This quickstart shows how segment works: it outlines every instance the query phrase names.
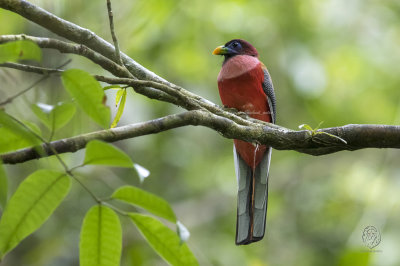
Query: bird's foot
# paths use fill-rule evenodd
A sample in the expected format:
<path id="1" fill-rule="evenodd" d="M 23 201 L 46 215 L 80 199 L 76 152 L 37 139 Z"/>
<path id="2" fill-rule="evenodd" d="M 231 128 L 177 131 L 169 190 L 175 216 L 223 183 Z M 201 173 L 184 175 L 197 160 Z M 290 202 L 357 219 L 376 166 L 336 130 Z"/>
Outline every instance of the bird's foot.
<path id="1" fill-rule="evenodd" d="M 235 113 L 235 114 L 239 112 L 236 108 L 232 108 L 224 106 L 223 109 L 223 110 L 228 112 Z"/>
<path id="2" fill-rule="evenodd" d="M 240 116 L 240 117 L 245 119 L 249 118 L 249 116 L 246 112 L 240 111 L 235 108 L 224 107 L 223 109 L 226 111 L 233 113 L 238 116 Z"/>

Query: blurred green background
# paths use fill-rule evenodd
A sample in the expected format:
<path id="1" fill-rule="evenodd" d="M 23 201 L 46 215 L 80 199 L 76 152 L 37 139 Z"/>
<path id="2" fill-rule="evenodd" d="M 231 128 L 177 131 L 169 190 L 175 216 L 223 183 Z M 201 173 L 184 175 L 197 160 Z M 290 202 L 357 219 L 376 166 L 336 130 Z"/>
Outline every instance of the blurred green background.
<path id="1" fill-rule="evenodd" d="M 141 185 L 135 171 L 102 167 L 86 167 L 79 174 L 97 195 L 106 196 L 122 184 L 134 184 L 163 197 L 171 203 L 179 219 L 191 232 L 189 245 L 202 265 L 400 265 L 400 182 L 399 151 L 372 149 L 314 157 L 291 151 L 274 151 L 271 165 L 267 228 L 265 239 L 249 246 L 235 246 L 236 186 L 232 153 L 232 140 L 225 139 L 215 132 L 204 127 L 186 127 L 158 134 L 122 141 L 115 144 L 130 154 L 133 160 L 151 171 L 150 177 Z M 223 58 L 210 55 L 214 48 L 234 38 L 245 38 L 258 49 L 261 59 L 270 70 L 277 97 L 277 124 L 294 129 L 304 122 L 313 126 L 324 120 L 323 127 L 339 126 L 351 123 L 400 124 L 400 1 L 359 0 L 217 1 L 205 0 L 179 1 L 165 0 L 129 1 L 113 1 L 116 32 L 122 50 L 144 66 L 170 81 L 219 104 L 216 80 Z M 75 183 L 67 199 L 41 229 L 25 240 L 7 256 L 2 265 L 78 265 L 79 231 L 84 214 L 94 203 L 87 193 Z M 63 18 L 90 29 L 111 42 L 105 1 L 61 0 L 30 1 Z M 7 106 L 6 110 L 19 118 L 40 124 L 31 111 L 30 104 L 40 102 L 52 104 L 69 99 L 58 77 L 53 77 Z M 138 122 L 182 111 L 177 107 L 151 100 L 130 91 L 126 108 L 119 125 Z M 125 233 L 122 265 L 166 265 L 151 249 L 128 220 L 123 220 Z M 0 34 L 26 34 L 46 37 L 55 35 L 7 11 L 0 10 Z M 28 87 L 39 76 L 0 68 L 0 99 Z M 60 168 L 54 157 L 7 167 L 11 193 L 28 174 L 39 168 Z M 98 74 L 108 74 L 87 60 L 79 57 L 46 50 L 43 65 L 53 67 L 70 58 L 74 60 L 68 67 L 79 68 Z M 61 138 L 99 129 L 82 112 L 78 112 L 73 120 L 54 137 Z M 381 233 L 381 243 L 371 251 L 362 242 L 362 232 L 367 225 L 375 226 Z M 83 150 L 74 154 L 63 154 L 69 166 L 79 165 L 83 159 Z M 109 91 L 108 102 L 115 114 L 114 102 L 115 92 Z M 49 133 L 42 126 L 44 137 Z"/>

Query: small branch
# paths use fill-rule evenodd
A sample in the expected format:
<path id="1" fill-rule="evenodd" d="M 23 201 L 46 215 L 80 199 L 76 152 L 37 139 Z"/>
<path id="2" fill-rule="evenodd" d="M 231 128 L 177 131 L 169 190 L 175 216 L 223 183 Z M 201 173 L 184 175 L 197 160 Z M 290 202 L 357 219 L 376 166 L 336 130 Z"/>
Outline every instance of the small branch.
<path id="1" fill-rule="evenodd" d="M 175 105 L 180 105 L 179 101 L 175 98 L 167 93 L 147 86 L 156 85 L 154 86 L 160 85 L 163 89 L 166 85 L 154 82 L 142 81 L 134 82 L 138 80 L 130 79 L 126 79 L 110 78 L 102 76 L 94 75 L 97 80 L 111 84 L 124 84 L 128 86 L 133 88 L 137 93 L 144 95 L 149 98 L 171 103 Z M 11 97 L 0 103 L 0 106 L 4 105 L 11 102 L 15 98 L 24 93 L 35 86 L 39 83 L 47 78 L 49 74 L 55 74 L 61 73 L 65 70 L 58 69 L 46 68 L 28 65 L 16 63 L 2 63 L 0 67 L 6 67 L 28 72 L 45 75 L 32 85 L 23 91 Z"/>
<path id="2" fill-rule="evenodd" d="M 62 64 L 55 69 L 45 68 L 26 65 L 22 64 L 14 63 L 6 63 L 0 64 L 0 66 L 12 68 L 21 70 L 29 72 L 34 72 L 42 74 L 44 74 L 44 76 L 40 78 L 31 85 L 25 89 L 18 93 L 12 96 L 11 96 L 4 101 L 0 103 L 0 107 L 7 104 L 11 103 L 14 99 L 27 92 L 33 88 L 40 83 L 48 78 L 50 73 L 59 72 L 63 71 L 62 70 L 58 68 L 61 68 L 65 66 L 71 62 L 71 60 L 68 60 Z M 42 72 L 37 72 L 37 71 L 41 71 Z"/>
<path id="3" fill-rule="evenodd" d="M 284 128 L 277 129 L 266 126 L 261 123 L 253 123 L 249 126 L 240 125 L 226 118 L 215 115 L 206 111 L 194 110 L 157 119 L 141 123 L 133 124 L 106 130 L 98 131 L 52 142 L 47 145 L 43 144 L 42 147 L 48 156 L 54 154 L 54 150 L 58 153 L 74 152 L 84 148 L 89 141 L 96 139 L 102 140 L 108 142 L 113 142 L 145 135 L 157 133 L 176 128 L 191 125 L 195 126 L 199 125 L 207 127 L 217 131 L 226 138 L 233 138 L 268 145 L 279 150 L 294 150 L 313 155 L 321 155 L 328 154 L 343 150 L 354 150 L 366 148 L 400 148 L 400 144 L 398 140 L 400 137 L 400 126 L 374 125 L 348 125 L 340 127 L 322 129 L 317 132 L 324 132 L 338 136 L 346 140 L 348 144 L 347 145 L 325 134 L 319 134 L 315 136 L 316 139 L 310 139 L 308 131 L 295 131 Z M 0 155 L 0 159 L 7 164 L 15 164 L 43 157 L 43 155 L 38 154 L 34 148 L 27 148 L 18 151 Z"/>
<path id="4" fill-rule="evenodd" d="M 119 65 L 123 65 L 123 61 L 122 63 L 120 52 L 118 40 L 115 33 L 114 29 L 113 14 L 113 13 L 110 0 L 107 0 L 107 7 L 109 19 L 110 29 L 114 45 L 115 49 L 115 55 L 117 62 Z"/>
<path id="5" fill-rule="evenodd" d="M 18 63 L 6 62 L 7 63 L 0 64 L 0 67 L 4 67 L 11 68 L 27 72 L 29 72 L 46 75 L 49 74 L 55 73 L 59 73 L 63 72 L 63 70 L 58 68 L 50 68 L 40 67 L 22 64 Z M 72 60 L 68 60 L 68 64 L 70 61 Z"/>
<path id="6" fill-rule="evenodd" d="M 39 47 L 44 48 L 55 49 L 62 53 L 76 54 L 83 56 L 87 58 L 104 69 L 108 71 L 114 75 L 121 77 L 132 77 L 132 75 L 123 67 L 117 64 L 111 60 L 105 57 L 100 54 L 95 52 L 84 45 L 77 44 L 71 43 L 49 38 L 43 38 L 30 36 L 21 34 L 23 35 L 0 35 L 0 43 L 3 43 L 11 41 L 24 40 L 29 40 L 36 43 Z M 1 7 L 1 1 L 0 4 Z"/>

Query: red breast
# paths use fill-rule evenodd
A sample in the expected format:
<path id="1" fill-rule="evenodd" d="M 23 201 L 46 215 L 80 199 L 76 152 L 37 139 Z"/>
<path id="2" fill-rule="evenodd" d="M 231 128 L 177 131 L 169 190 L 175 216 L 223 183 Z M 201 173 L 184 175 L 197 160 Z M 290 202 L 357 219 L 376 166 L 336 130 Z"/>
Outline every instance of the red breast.
<path id="1" fill-rule="evenodd" d="M 238 55 L 226 61 L 221 70 L 218 76 L 218 84 L 221 100 L 224 106 L 231 108 L 235 108 L 240 111 L 245 112 L 251 117 L 271 123 L 271 119 L 269 110 L 267 97 L 263 90 L 262 85 L 264 78 L 264 73 L 260 62 L 256 57 L 245 55 Z M 252 167 L 258 165 L 266 149 L 266 146 L 260 146 L 255 157 L 255 146 L 250 143 L 238 140 L 234 140 L 236 149 L 248 165 Z"/>

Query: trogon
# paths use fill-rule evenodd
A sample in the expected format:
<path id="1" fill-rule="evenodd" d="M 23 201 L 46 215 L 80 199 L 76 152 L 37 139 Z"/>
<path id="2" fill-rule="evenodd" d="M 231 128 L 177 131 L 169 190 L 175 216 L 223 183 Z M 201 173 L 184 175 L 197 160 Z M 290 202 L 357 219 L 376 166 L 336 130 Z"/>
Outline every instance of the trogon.
<path id="1" fill-rule="evenodd" d="M 258 51 L 248 42 L 241 39 L 234 39 L 221 46 L 217 47 L 213 52 L 214 55 L 223 55 L 224 59 L 221 70 L 218 76 L 218 84 L 219 92 L 222 103 L 225 107 L 238 109 L 238 111 L 244 112 L 250 117 L 271 123 L 275 123 L 276 119 L 276 100 L 272 81 L 268 71 L 264 64 L 258 58 Z M 244 245 L 261 240 L 265 234 L 268 191 L 268 180 L 271 155 L 271 147 L 264 145 L 259 145 L 235 139 L 233 148 L 235 168 L 238 184 L 237 220 L 236 227 L 236 245 Z"/>

